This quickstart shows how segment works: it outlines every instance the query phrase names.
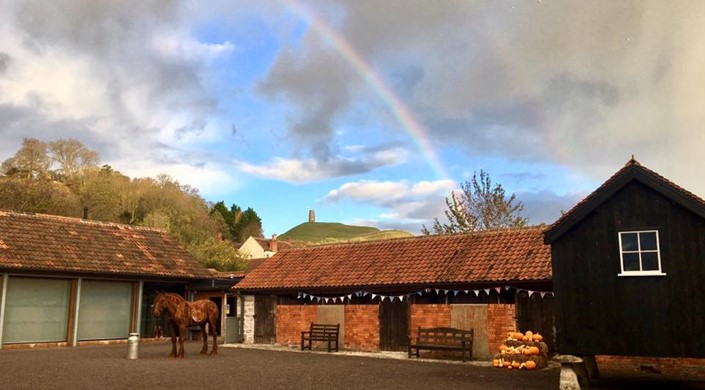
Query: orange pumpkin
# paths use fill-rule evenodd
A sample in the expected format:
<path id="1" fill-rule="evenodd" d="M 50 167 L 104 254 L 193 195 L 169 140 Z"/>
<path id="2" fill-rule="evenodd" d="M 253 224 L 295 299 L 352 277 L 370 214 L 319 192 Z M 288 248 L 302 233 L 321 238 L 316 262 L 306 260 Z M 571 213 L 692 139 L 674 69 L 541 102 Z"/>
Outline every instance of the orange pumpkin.
<path id="1" fill-rule="evenodd" d="M 528 349 L 531 355 L 539 355 L 540 353 L 540 349 L 538 347 L 534 346 L 530 347 Z"/>
<path id="2" fill-rule="evenodd" d="M 533 360 L 529 360 L 525 362 L 524 365 L 527 370 L 534 370 L 538 367 L 537 366 L 536 362 L 532 361 Z"/>
<path id="3" fill-rule="evenodd" d="M 534 334 L 533 337 L 534 341 L 540 342 L 543 341 L 543 336 L 538 333 Z"/>
<path id="4" fill-rule="evenodd" d="M 520 332 L 516 332 L 514 335 L 514 338 L 519 341 L 523 340 L 524 334 Z"/>
<path id="5" fill-rule="evenodd" d="M 493 367 L 498 367 L 500 366 L 500 362 L 499 359 L 493 359 Z"/>
<path id="6" fill-rule="evenodd" d="M 532 348 L 536 348 L 534 347 L 528 347 L 523 350 L 523 354 L 528 356 L 533 354 L 532 352 Z"/>
<path id="7" fill-rule="evenodd" d="M 504 351 L 506 348 L 507 347 L 503 344 L 500 344 L 498 348 L 500 352 Z"/>
<path id="8" fill-rule="evenodd" d="M 511 362 L 507 361 L 503 361 L 503 366 L 506 367 L 511 367 Z"/>
<path id="9" fill-rule="evenodd" d="M 514 360 L 511 364 L 512 369 L 513 368 L 517 368 L 517 369 L 519 368 L 521 364 L 519 362 L 515 361 Z"/>

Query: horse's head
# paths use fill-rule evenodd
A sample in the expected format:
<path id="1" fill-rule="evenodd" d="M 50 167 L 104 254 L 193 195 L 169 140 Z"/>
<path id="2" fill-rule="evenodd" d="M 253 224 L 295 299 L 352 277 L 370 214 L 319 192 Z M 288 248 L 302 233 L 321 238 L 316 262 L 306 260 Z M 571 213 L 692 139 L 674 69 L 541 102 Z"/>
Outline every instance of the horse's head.
<path id="1" fill-rule="evenodd" d="M 159 293 L 156 298 L 154 303 L 153 314 L 155 317 L 159 317 L 166 306 L 166 298 L 163 293 Z"/>

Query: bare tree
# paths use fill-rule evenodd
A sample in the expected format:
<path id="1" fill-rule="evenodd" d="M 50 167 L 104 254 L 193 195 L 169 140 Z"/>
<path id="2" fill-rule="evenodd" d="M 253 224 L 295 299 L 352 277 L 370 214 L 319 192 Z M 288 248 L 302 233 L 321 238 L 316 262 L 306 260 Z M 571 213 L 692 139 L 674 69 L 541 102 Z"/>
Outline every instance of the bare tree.
<path id="1" fill-rule="evenodd" d="M 96 167 L 99 161 L 98 153 L 89 149 L 79 141 L 75 139 L 59 139 L 48 144 L 48 148 L 51 153 L 52 160 L 58 164 L 57 172 L 59 177 L 66 179 L 72 178 L 86 168 L 91 167 Z"/>
<path id="2" fill-rule="evenodd" d="M 421 230 L 423 234 L 451 234 L 464 232 L 505 228 L 522 227 L 527 225 L 528 219 L 520 215 L 524 207 L 521 201 L 517 201 L 514 193 L 507 198 L 501 183 L 493 186 L 489 175 L 485 171 L 480 170 L 479 175 L 474 173 L 472 179 L 461 184 L 460 191 L 453 191 L 446 201 L 447 209 L 445 213 L 448 223 L 441 223 L 437 217 L 434 221 L 431 232 L 424 224 Z"/>

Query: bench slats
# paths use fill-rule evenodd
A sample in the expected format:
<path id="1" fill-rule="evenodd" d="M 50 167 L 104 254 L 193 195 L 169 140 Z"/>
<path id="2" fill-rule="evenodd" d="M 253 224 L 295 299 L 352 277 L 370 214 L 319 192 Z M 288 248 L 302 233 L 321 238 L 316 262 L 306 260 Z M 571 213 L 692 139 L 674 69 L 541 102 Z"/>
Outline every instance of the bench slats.
<path id="1" fill-rule="evenodd" d="M 312 351 L 312 341 L 325 341 L 328 345 L 328 352 L 331 352 L 334 345 L 336 353 L 339 349 L 338 342 L 340 324 L 333 325 L 331 324 L 320 324 L 310 323 L 309 331 L 301 331 L 301 350 L 307 349 Z"/>
<path id="2" fill-rule="evenodd" d="M 466 351 L 472 359 L 472 349 L 474 329 L 466 330 L 445 327 L 429 328 L 420 328 L 419 326 L 416 338 L 414 343 L 410 338 L 408 353 L 410 359 L 415 349 L 415 356 L 419 358 L 419 352 L 421 349 L 428 350 L 457 350 L 462 352 L 462 360 L 465 361 Z"/>

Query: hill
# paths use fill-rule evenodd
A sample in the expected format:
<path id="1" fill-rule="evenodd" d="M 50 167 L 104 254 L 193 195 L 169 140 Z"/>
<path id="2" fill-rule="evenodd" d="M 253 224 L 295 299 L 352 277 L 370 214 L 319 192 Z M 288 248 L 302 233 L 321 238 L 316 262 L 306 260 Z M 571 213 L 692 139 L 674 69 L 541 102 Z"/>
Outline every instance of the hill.
<path id="1" fill-rule="evenodd" d="M 399 230 L 380 230 L 374 227 L 354 226 L 338 223 L 312 222 L 305 222 L 293 228 L 278 237 L 283 240 L 289 239 L 296 241 L 314 244 L 356 241 L 364 241 L 414 236 L 410 233 Z"/>

